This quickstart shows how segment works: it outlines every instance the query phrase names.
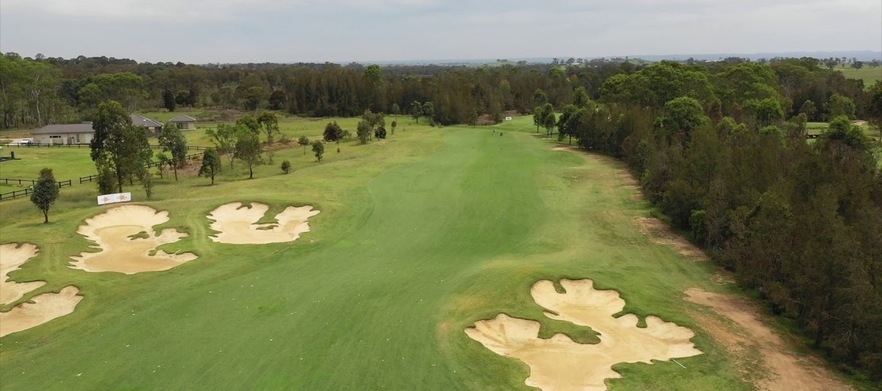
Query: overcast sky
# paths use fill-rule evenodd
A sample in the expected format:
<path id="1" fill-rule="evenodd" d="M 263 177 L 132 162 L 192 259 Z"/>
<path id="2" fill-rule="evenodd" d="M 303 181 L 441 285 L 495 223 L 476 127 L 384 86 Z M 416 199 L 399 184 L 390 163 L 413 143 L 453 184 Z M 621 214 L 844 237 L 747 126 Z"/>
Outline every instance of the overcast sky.
<path id="1" fill-rule="evenodd" d="M 557 57 L 605 57 L 630 55 L 744 53 L 809 51 L 882 50 L 882 0 L 529 0 L 189 0 L 1 0 L 0 5 L 0 51 L 32 57 L 39 53 L 52 57 L 105 56 L 154 62 L 167 61 L 193 63 L 264 62 L 326 62 Z"/>

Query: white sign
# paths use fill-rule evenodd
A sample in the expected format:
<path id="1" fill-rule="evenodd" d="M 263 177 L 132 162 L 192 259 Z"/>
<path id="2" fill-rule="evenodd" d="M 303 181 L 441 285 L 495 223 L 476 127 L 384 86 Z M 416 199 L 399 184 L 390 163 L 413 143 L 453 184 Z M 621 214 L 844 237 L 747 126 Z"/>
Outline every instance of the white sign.
<path id="1" fill-rule="evenodd" d="M 115 193 L 113 194 L 109 194 L 101 195 L 97 197 L 97 201 L 98 205 L 102 205 L 114 203 L 125 202 L 131 201 L 131 193 Z"/>
<path id="2" fill-rule="evenodd" d="M 510 117 L 505 117 L 506 122 L 507 121 L 510 121 L 514 118 Z"/>

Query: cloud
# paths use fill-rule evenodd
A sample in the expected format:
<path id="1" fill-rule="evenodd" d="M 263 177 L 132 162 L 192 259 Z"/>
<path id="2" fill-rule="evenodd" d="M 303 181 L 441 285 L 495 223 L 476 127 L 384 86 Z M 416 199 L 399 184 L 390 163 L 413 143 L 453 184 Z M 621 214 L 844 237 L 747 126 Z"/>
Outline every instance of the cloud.
<path id="1" fill-rule="evenodd" d="M 840 50 L 878 50 L 882 45 L 882 2 L 862 0 L 622 0 L 618 1 L 520 0 L 195 0 L 0 0 L 0 47 L 4 51 L 15 51 L 29 56 L 41 52 L 48 56 L 74 57 L 78 55 L 125 57 L 140 61 L 235 62 L 359 61 L 382 60 L 617 56 L 621 55 L 731 53 Z"/>
<path id="2" fill-rule="evenodd" d="M 179 21 L 231 20 L 254 14 L 270 14 L 281 11 L 309 10 L 338 7 L 381 9 L 393 7 L 405 7 L 410 8 L 436 5 L 436 0 L 291 0 L 191 0 L 184 2 L 176 0 L 4 0 L 3 6 L 4 12 L 37 12 L 93 20 L 109 19 Z"/>

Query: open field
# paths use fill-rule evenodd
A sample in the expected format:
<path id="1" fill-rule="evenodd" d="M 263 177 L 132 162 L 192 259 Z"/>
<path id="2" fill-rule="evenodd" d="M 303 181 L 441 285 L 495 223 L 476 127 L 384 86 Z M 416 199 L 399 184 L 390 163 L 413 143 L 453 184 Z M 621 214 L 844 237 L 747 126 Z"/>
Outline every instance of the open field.
<path id="1" fill-rule="evenodd" d="M 40 253 L 9 276 L 19 282 L 46 281 L 14 303 L 74 284 L 83 298 L 72 314 L 0 339 L 0 375 L 3 390 L 140 389 L 256 389 L 527 390 L 528 367 L 519 360 L 499 356 L 466 335 L 466 329 L 500 314 L 539 322 L 541 339 L 562 331 L 578 342 L 597 342 L 597 335 L 586 327 L 546 317 L 529 292 L 539 280 L 591 279 L 597 289 L 618 291 L 626 312 L 638 316 L 642 324 L 650 314 L 695 332 L 691 341 L 702 354 L 670 361 L 613 365 L 623 377 L 605 382 L 612 390 L 750 390 L 776 375 L 760 359 L 760 348 L 749 343 L 732 346 L 720 331 L 730 323 L 704 306 L 685 300 L 689 288 L 731 295 L 736 289 L 717 274 L 712 264 L 682 255 L 673 247 L 653 241 L 635 222 L 650 215 L 649 205 L 637 196 L 635 185 L 621 164 L 609 158 L 554 148 L 552 141 L 532 135 L 531 117 L 519 117 L 494 127 L 431 128 L 401 116 L 395 136 L 363 146 L 343 142 L 339 155 L 331 143 L 321 164 L 299 146 L 274 151 L 274 164 L 257 167 L 252 181 L 241 164 L 222 172 L 215 187 L 187 172 L 179 180 L 157 178 L 154 199 L 144 200 L 143 190 L 131 185 L 135 202 L 168 213 L 169 221 L 152 227 L 157 233 L 171 227 L 189 235 L 159 248 L 166 252 L 194 253 L 199 257 L 168 270 L 131 274 L 69 269 L 70 258 L 90 249 L 90 242 L 76 231 L 87 220 L 113 207 L 96 207 L 94 183 L 65 187 L 45 226 L 40 213 L 26 198 L 0 203 L 1 243 L 24 242 L 36 244 Z M 275 216 L 289 206 L 310 205 L 321 212 L 309 218 L 309 229 L 293 242 L 253 245 L 215 243 L 208 214 L 231 202 L 258 202 L 270 206 L 265 216 Z M 86 149 L 33 149 L 48 154 L 0 164 L 2 171 L 34 177 L 43 164 L 55 169 L 58 180 L 94 171 Z M 290 120 L 280 124 L 288 135 L 318 137 L 327 121 Z M 290 160 L 295 171 L 285 176 L 278 167 L 281 160 Z M 191 145 L 203 145 L 198 133 L 187 133 Z M 356 119 L 343 119 L 343 128 L 353 130 Z M 821 367 L 809 368 L 827 376 Z"/>
<path id="2" fill-rule="evenodd" d="M 882 67 L 874 67 L 865 66 L 859 69 L 855 69 L 849 65 L 843 65 L 835 67 L 835 69 L 843 73 L 846 78 L 863 80 L 865 89 L 869 89 L 871 87 L 878 81 L 882 81 Z"/>

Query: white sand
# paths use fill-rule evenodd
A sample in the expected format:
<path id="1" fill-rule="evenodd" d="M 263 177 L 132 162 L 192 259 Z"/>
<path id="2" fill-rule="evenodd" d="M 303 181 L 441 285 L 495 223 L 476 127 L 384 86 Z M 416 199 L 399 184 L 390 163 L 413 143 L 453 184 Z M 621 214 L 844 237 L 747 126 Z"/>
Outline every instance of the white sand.
<path id="1" fill-rule="evenodd" d="M 73 286 L 67 286 L 58 293 L 46 293 L 35 296 L 30 300 L 34 303 L 22 303 L 8 312 L 0 312 L 0 337 L 13 333 L 25 330 L 42 324 L 59 317 L 72 313 L 83 297 L 78 295 L 79 289 Z"/>
<path id="2" fill-rule="evenodd" d="M 70 267 L 91 272 L 118 272 L 128 274 L 133 274 L 141 272 L 166 270 L 198 258 L 194 253 L 169 254 L 162 250 L 154 251 L 159 245 L 177 242 L 188 234 L 172 229 L 165 229 L 157 236 L 151 227 L 169 221 L 168 212 L 164 211 L 158 212 L 149 207 L 140 205 L 125 205 L 111 209 L 104 213 L 86 220 L 86 224 L 79 227 L 78 233 L 93 241 L 101 251 L 92 253 L 84 252 L 77 257 L 71 257 L 74 261 Z M 130 236 L 146 233 L 146 238 L 130 238 Z"/>
<path id="3" fill-rule="evenodd" d="M 231 244 L 258 244 L 290 242 L 299 238 L 301 233 L 309 231 L 308 219 L 320 213 L 318 210 L 313 210 L 311 206 L 289 207 L 282 212 L 275 216 L 277 223 L 256 224 L 270 208 L 266 205 L 259 203 L 252 203 L 250 207 L 245 207 L 241 202 L 235 202 L 218 207 L 209 214 L 208 218 L 212 221 L 210 228 L 220 233 L 210 237 L 215 242 Z"/>
<path id="4" fill-rule="evenodd" d="M 654 360 L 667 360 L 674 358 L 695 356 L 701 354 L 690 340 L 694 335 L 691 330 L 653 316 L 646 317 L 647 328 L 636 328 L 638 318 L 630 313 L 615 319 L 611 316 L 624 308 L 625 303 L 615 291 L 599 291 L 594 289 L 592 280 L 562 280 L 561 284 L 567 293 L 557 293 L 551 281 L 544 280 L 535 283 L 530 293 L 537 304 L 557 314 L 546 312 L 546 316 L 584 326 L 589 326 L 599 334 L 600 344 L 582 344 L 574 342 L 567 335 L 557 334 L 548 340 L 538 338 L 539 322 L 515 318 L 502 314 L 493 319 L 476 322 L 475 327 L 465 329 L 468 336 L 498 354 L 516 358 L 526 363 L 532 370 L 525 384 L 545 390 L 606 390 L 605 379 L 622 377 L 610 367 L 618 363 L 650 363 Z"/>
<path id="5" fill-rule="evenodd" d="M 25 294 L 38 288 L 46 284 L 41 281 L 19 283 L 15 282 L 9 279 L 8 274 L 19 269 L 21 265 L 37 255 L 38 251 L 36 245 L 25 243 L 22 244 L 12 243 L 0 245 L 0 277 L 0 305 L 6 305 L 12 303 L 21 298 Z"/>

